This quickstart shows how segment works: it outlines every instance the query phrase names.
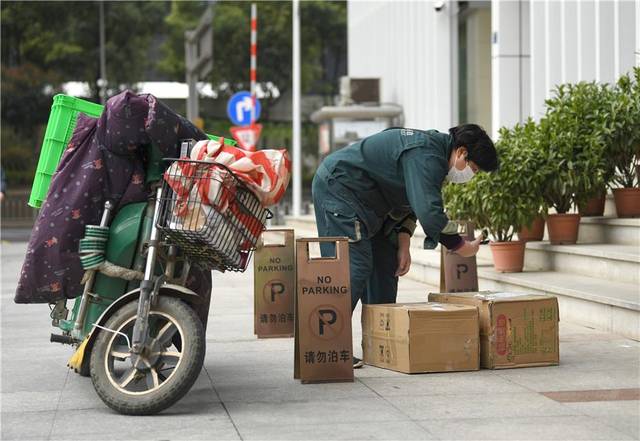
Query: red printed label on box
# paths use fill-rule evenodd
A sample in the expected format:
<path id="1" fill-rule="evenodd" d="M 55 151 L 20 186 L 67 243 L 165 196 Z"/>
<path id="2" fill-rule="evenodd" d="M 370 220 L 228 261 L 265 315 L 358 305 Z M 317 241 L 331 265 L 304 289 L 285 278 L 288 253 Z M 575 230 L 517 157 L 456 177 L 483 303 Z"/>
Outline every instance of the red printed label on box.
<path id="1" fill-rule="evenodd" d="M 501 314 L 497 317 L 496 326 L 496 350 L 498 354 L 502 356 L 506 354 L 507 350 L 506 332 L 507 324 L 507 320 L 505 314 Z"/>

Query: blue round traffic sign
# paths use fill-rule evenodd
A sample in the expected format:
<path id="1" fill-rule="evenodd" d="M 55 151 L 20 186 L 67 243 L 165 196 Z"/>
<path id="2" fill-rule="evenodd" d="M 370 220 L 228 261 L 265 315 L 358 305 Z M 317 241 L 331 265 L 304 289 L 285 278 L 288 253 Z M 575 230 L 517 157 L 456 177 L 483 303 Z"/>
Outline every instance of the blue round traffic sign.
<path id="1" fill-rule="evenodd" d="M 227 114 L 232 123 L 237 126 L 246 126 L 251 124 L 252 99 L 249 91 L 242 91 L 234 94 L 229 100 L 227 106 Z M 257 121 L 260 117 L 261 107 L 259 100 L 256 98 L 255 120 Z"/>

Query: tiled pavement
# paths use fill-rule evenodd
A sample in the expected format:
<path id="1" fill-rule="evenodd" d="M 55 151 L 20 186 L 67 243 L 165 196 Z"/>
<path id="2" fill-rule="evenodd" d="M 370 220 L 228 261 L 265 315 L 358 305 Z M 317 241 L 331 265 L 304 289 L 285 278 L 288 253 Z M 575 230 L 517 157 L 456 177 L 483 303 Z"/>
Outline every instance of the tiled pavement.
<path id="1" fill-rule="evenodd" d="M 293 380 L 293 345 L 291 339 L 258 340 L 252 335 L 252 273 L 216 275 L 204 370 L 190 393 L 174 407 L 155 417 L 127 417 L 115 414 L 103 405 L 93 390 L 90 380 L 71 373 L 65 366 L 71 349 L 47 342 L 51 330 L 47 305 L 14 305 L 12 297 L 26 244 L 4 242 L 0 247 L 2 258 L 1 439 L 103 440 L 172 439 L 515 439 L 640 439 L 640 343 L 567 323 L 561 323 L 561 365 L 556 367 L 423 375 L 407 375 L 367 366 L 357 371 L 355 383 L 302 385 Z M 422 301 L 431 287 L 403 280 L 398 301 Z M 360 348 L 359 310 L 354 315 L 354 348 Z"/>

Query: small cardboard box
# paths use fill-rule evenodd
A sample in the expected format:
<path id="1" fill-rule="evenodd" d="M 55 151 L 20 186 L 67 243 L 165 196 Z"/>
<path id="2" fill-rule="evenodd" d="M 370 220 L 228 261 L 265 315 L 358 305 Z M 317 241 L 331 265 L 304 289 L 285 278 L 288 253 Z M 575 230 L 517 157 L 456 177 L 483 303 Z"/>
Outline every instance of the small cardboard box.
<path id="1" fill-rule="evenodd" d="M 430 293 L 428 297 L 430 301 L 478 306 L 480 317 L 481 363 L 482 368 L 496 369 L 555 365 L 559 364 L 559 339 L 558 330 L 559 314 L 557 298 L 553 296 L 521 293 L 485 291 L 487 292 L 457 293 Z"/>
<path id="2" fill-rule="evenodd" d="M 365 363 L 379 367 L 406 373 L 445 372 L 478 370 L 480 357 L 478 310 L 475 306 L 435 303 L 407 303 L 395 304 L 363 305 L 363 350 Z"/>
<path id="3" fill-rule="evenodd" d="M 326 238 L 298 239 L 296 252 L 297 290 L 296 294 L 294 377 L 305 383 L 353 381 L 351 310 L 351 298 L 349 260 L 349 246 L 347 238 Z M 309 244 L 314 242 L 335 242 L 335 257 L 311 258 Z"/>
<path id="4" fill-rule="evenodd" d="M 478 281 L 476 256 L 468 257 L 463 257 L 441 245 L 441 255 L 440 292 L 461 292 L 478 291 Z M 470 222 L 459 222 L 460 234 L 468 240 L 474 240 L 474 224 Z"/>
<path id="5" fill-rule="evenodd" d="M 272 337 L 292 337 L 294 332 L 295 274 L 295 253 L 294 230 L 288 229 L 274 229 L 263 232 L 257 244 L 254 259 L 254 332 L 259 338 Z"/>

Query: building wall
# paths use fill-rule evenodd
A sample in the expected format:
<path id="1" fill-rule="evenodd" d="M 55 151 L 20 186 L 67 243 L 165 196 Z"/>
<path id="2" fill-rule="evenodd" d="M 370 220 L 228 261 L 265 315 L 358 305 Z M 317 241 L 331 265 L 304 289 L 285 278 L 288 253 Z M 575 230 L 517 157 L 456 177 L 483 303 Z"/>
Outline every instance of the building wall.
<path id="1" fill-rule="evenodd" d="M 455 102 L 452 98 L 455 75 L 452 56 L 450 8 L 445 8 L 440 12 L 435 11 L 433 2 L 427 1 L 349 1 L 348 9 L 348 75 L 354 77 L 379 77 L 381 81 L 381 99 L 385 102 L 394 102 L 404 106 L 405 124 L 407 127 L 449 129 L 456 111 Z"/>
<path id="2" fill-rule="evenodd" d="M 634 0 L 547 0 L 508 2 L 494 0 L 492 4 L 519 3 L 530 9 L 528 16 L 530 29 L 529 102 L 528 115 L 538 118 L 542 115 L 544 108 L 544 100 L 549 97 L 554 86 L 566 82 L 588 81 L 613 82 L 621 75 L 630 71 L 634 65 L 640 65 L 640 58 L 636 53 L 640 53 L 640 1 Z M 505 24 L 510 20 L 505 16 Z"/>
<path id="3" fill-rule="evenodd" d="M 492 0 L 491 5 L 491 129 L 495 136 L 500 126 L 509 126 L 530 116 L 538 119 L 543 112 L 545 100 L 557 84 L 582 80 L 610 82 L 636 65 L 640 66 L 640 0 Z M 457 2 L 447 2 L 441 11 L 435 11 L 433 1 L 350 1 L 348 5 L 348 74 L 354 77 L 381 77 L 382 100 L 401 104 L 404 108 L 406 126 L 437 128 L 443 130 L 457 123 Z"/>
<path id="4" fill-rule="evenodd" d="M 491 37 L 492 43 L 492 131 L 495 138 L 500 127 L 512 125 L 527 118 L 530 112 L 529 98 L 531 86 L 530 67 L 532 62 L 530 45 L 532 32 L 529 26 L 529 17 L 532 12 L 528 1 L 491 1 L 492 27 Z"/>
<path id="5" fill-rule="evenodd" d="M 492 98 L 491 94 L 492 86 L 492 60 L 490 56 L 491 52 L 491 40 L 487 34 L 490 34 L 491 24 L 491 11 L 488 7 L 475 10 L 466 21 L 467 73 L 467 86 L 468 90 L 467 103 L 467 121 L 459 122 L 475 122 L 490 132 L 492 124 Z"/>

